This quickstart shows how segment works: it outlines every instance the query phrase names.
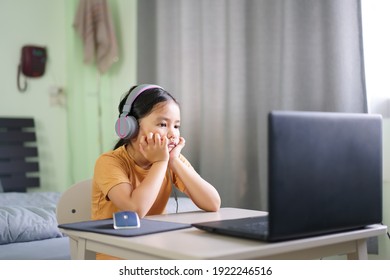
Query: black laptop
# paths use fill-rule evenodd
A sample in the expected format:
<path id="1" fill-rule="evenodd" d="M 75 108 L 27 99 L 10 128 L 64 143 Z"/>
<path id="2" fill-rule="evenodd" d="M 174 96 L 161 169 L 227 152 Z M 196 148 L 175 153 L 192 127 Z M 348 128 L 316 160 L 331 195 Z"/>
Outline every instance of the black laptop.
<path id="1" fill-rule="evenodd" d="M 382 118 L 378 115 L 351 113 L 303 112 L 295 111 L 274 111 L 269 114 L 268 129 L 268 215 L 264 217 L 225 220 L 193 224 L 196 228 L 222 234 L 266 241 L 280 241 L 326 234 L 362 228 L 368 225 L 382 222 Z"/>

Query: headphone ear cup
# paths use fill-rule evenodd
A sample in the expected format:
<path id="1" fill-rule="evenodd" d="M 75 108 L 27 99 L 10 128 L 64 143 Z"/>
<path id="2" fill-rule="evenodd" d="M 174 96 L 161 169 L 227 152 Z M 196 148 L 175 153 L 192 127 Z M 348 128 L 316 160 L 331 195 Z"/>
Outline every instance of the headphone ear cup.
<path id="1" fill-rule="evenodd" d="M 138 123 L 136 119 L 132 116 L 127 116 L 125 117 L 121 116 L 123 117 L 119 117 L 116 123 L 115 128 L 117 134 L 120 138 L 124 139 L 128 139 L 134 137 L 138 130 Z"/>

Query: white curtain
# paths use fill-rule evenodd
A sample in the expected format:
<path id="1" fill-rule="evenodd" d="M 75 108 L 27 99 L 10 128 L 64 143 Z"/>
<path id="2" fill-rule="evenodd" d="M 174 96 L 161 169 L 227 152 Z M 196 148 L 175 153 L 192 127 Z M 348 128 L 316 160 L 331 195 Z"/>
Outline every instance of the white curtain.
<path id="1" fill-rule="evenodd" d="M 360 2 L 356 0 L 249 0 L 245 1 L 205 0 L 194 1 L 186 0 L 138 1 L 138 83 L 158 83 L 177 97 L 181 105 L 182 133 L 187 143 L 183 152 L 202 176 L 213 184 L 219 190 L 223 206 L 239 207 L 263 210 L 267 210 L 267 115 L 270 110 L 276 109 L 325 111 L 366 112 L 366 101 L 361 36 Z"/>

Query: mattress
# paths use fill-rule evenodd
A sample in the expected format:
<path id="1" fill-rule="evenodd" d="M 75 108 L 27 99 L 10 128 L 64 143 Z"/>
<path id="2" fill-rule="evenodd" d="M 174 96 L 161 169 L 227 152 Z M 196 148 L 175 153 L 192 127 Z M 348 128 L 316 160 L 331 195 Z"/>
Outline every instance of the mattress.
<path id="1" fill-rule="evenodd" d="M 70 252 L 69 237 L 62 237 L 60 238 L 53 238 L 49 239 L 26 242 L 11 243 L 3 245 L 0 245 L 0 260 L 70 260 Z"/>

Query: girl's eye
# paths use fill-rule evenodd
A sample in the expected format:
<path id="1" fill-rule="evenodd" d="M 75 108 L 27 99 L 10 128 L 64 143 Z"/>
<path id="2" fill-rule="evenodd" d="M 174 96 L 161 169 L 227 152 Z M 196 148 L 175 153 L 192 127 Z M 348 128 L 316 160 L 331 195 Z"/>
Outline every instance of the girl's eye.
<path id="1" fill-rule="evenodd" d="M 180 129 L 180 125 L 175 125 L 176 130 L 177 129 Z"/>
<path id="2" fill-rule="evenodd" d="M 165 124 L 167 123 L 161 123 L 157 126 L 164 127 L 168 126 Z"/>

